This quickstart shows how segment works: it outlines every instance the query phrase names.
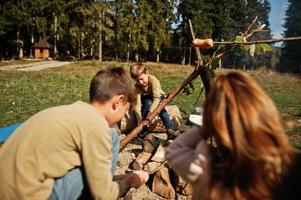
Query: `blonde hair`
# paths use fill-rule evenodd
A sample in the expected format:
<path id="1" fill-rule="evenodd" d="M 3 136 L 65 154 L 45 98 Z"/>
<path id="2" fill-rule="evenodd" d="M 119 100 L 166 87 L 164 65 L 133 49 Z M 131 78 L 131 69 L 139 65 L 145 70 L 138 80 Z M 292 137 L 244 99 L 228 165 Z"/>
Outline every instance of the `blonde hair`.
<path id="1" fill-rule="evenodd" d="M 131 76 L 133 79 L 137 79 L 137 76 L 138 78 L 141 74 L 146 73 L 147 73 L 147 71 L 146 67 L 143 63 L 137 62 L 139 63 L 136 63 L 130 66 L 130 72 Z"/>
<path id="2" fill-rule="evenodd" d="M 209 199 L 234 199 L 238 200 L 247 199 L 268 199 L 272 198 L 272 191 L 292 161 L 293 153 L 293 149 L 290 145 L 282 127 L 279 115 L 275 106 L 272 101 L 251 77 L 242 72 L 229 72 L 231 73 L 221 75 L 217 78 L 205 104 L 203 124 L 205 132 L 214 139 L 213 152 L 214 157 L 211 166 L 212 171 L 209 187 Z"/>

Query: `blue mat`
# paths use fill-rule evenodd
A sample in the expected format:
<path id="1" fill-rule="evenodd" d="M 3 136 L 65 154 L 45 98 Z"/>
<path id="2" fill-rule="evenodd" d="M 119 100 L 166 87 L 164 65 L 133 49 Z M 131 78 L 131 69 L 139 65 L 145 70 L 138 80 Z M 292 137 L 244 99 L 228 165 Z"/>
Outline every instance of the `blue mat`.
<path id="1" fill-rule="evenodd" d="M 18 123 L 16 124 L 15 124 L 5 127 L 0 128 L 0 143 L 5 142 L 13 133 L 21 124 L 22 123 Z"/>

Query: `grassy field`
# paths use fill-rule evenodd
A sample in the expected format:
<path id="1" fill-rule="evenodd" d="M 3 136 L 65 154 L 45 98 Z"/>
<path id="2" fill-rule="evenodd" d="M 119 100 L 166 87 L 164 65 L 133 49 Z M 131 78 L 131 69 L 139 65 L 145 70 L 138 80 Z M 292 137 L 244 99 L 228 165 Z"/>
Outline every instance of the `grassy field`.
<path id="1" fill-rule="evenodd" d="M 99 69 L 107 67 L 120 66 L 129 67 L 129 65 L 124 63 L 108 62 L 99 63 L 90 61 L 80 62 L 67 66 L 35 72 L 0 71 L 0 127 L 23 121 L 35 113 L 51 106 L 66 104 L 74 102 L 78 100 L 88 101 L 88 90 L 90 80 Z M 251 74 L 271 97 L 273 99 L 281 114 L 285 128 L 290 137 L 292 142 L 296 147 L 301 148 L 301 78 L 296 76 L 275 73 L 265 70 L 258 70 L 260 71 L 250 72 Z M 194 67 L 170 64 L 166 64 L 146 63 L 149 71 L 160 79 L 163 89 L 168 93 L 172 91 L 193 71 Z M 194 108 L 203 104 L 204 100 L 204 93 L 196 103 L 202 86 L 200 79 L 193 80 L 194 90 L 190 89 L 191 94 L 187 96 L 183 93 L 179 94 L 170 104 L 176 104 L 180 109 L 183 118 L 186 119 L 190 114 L 194 112 Z"/>

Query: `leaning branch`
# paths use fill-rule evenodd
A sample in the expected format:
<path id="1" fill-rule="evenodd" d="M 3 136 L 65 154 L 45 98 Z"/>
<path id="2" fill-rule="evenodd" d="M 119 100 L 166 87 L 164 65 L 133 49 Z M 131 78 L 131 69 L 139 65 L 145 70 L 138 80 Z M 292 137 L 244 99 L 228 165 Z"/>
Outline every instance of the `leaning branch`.
<path id="1" fill-rule="evenodd" d="M 151 122 L 165 107 L 172 99 L 176 96 L 193 80 L 197 77 L 200 73 L 196 67 L 195 69 L 190 75 L 190 76 L 185 79 L 181 85 L 176 88 L 173 92 L 169 94 L 167 98 L 163 100 L 155 110 L 144 120 L 134 129 L 124 138 L 121 140 L 120 145 L 120 151 L 121 151 L 126 147 L 128 143 L 136 137 L 143 129 L 143 128 L 147 126 L 148 122 Z"/>
<path id="2" fill-rule="evenodd" d="M 246 30 L 242 35 L 244 37 L 248 35 L 249 35 L 249 33 L 251 29 L 255 24 L 257 20 L 258 17 L 256 16 Z"/>
<path id="3" fill-rule="evenodd" d="M 274 43 L 286 41 L 301 40 L 301 36 L 299 36 L 297 37 L 280 38 L 276 39 L 262 40 L 254 41 L 244 42 L 232 41 L 226 42 L 228 41 L 222 42 L 214 42 L 214 45 L 230 45 L 239 44 L 248 45 L 255 44 L 270 43 Z"/>

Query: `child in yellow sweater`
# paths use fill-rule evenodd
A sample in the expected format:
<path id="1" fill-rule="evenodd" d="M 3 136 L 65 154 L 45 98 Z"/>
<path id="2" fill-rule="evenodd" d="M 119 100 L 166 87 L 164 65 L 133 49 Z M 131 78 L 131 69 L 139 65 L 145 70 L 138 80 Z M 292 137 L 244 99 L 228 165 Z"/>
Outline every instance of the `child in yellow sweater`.
<path id="1" fill-rule="evenodd" d="M 132 78 L 136 81 L 137 97 L 137 103 L 134 109 L 139 123 L 143 119 L 147 118 L 148 114 L 154 111 L 160 103 L 164 98 L 165 92 L 162 90 L 160 82 L 155 76 L 149 74 L 144 64 L 140 63 L 135 63 L 130 68 L 130 73 Z M 167 131 L 168 135 L 173 136 L 177 136 L 179 132 L 173 130 L 173 126 L 168 114 L 165 108 L 159 113 L 159 115 Z M 143 132 L 138 137 L 142 139 L 146 136 L 147 132 Z"/>

